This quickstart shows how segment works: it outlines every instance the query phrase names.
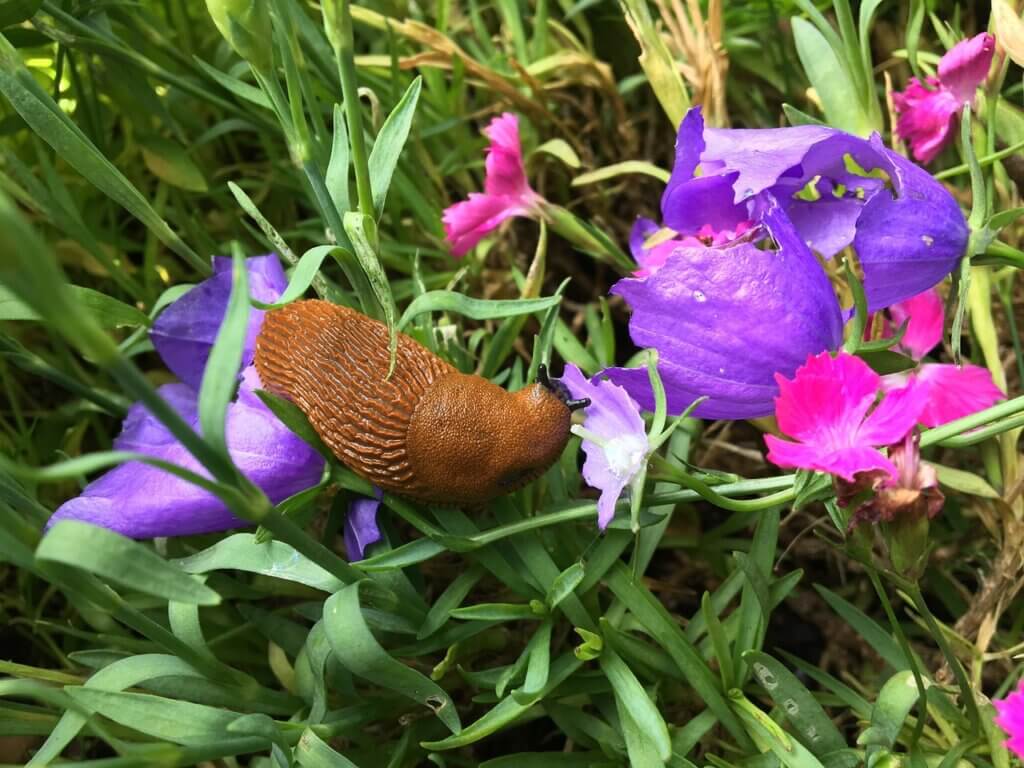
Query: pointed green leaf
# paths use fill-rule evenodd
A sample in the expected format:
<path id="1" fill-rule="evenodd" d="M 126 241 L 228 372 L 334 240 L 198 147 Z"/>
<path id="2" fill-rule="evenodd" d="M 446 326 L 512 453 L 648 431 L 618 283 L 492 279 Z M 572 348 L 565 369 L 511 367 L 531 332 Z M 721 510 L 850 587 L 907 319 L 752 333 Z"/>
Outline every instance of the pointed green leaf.
<path id="1" fill-rule="evenodd" d="M 496 319 L 528 314 L 546 310 L 559 304 L 561 297 L 555 296 L 533 299 L 491 300 L 471 298 L 457 292 L 445 290 L 434 290 L 417 296 L 407 307 L 398 324 L 399 330 L 404 329 L 416 317 L 427 312 L 452 312 L 477 320 Z"/>
<path id="2" fill-rule="evenodd" d="M 228 305 L 214 344 L 209 355 L 199 391 L 198 406 L 199 420 L 203 436 L 208 443 L 223 454 L 228 453 L 224 434 L 227 409 L 234 396 L 243 357 L 243 348 L 246 338 L 250 310 L 247 268 L 243 257 L 236 252 L 233 260 L 231 290 Z"/>
<path id="3" fill-rule="evenodd" d="M 331 153 L 325 177 L 325 183 L 329 194 L 339 214 L 343 214 L 351 210 L 349 183 L 349 143 L 343 110 L 341 104 L 335 104 L 333 112 L 333 136 Z"/>
<path id="4" fill-rule="evenodd" d="M 221 597 L 215 592 L 161 557 L 146 546 L 104 528 L 73 520 L 62 520 L 52 527 L 39 544 L 35 555 L 38 560 L 56 562 L 79 568 L 134 590 L 169 600 L 202 605 L 218 605 Z"/>
<path id="5" fill-rule="evenodd" d="M 356 675 L 423 704 L 431 709 L 450 731 L 457 734 L 462 729 L 454 703 L 446 692 L 425 676 L 391 657 L 373 636 L 363 616 L 359 596 L 360 582 L 343 588 L 324 603 L 323 622 L 332 652 L 342 665 Z"/>
<path id="6" fill-rule="evenodd" d="M 379 216 L 383 214 L 386 198 L 397 163 L 407 140 L 421 89 L 422 78 L 418 76 L 412 82 L 401 99 L 385 121 L 375 141 L 368 160 L 370 180 L 373 193 L 374 208 Z"/>
<path id="7" fill-rule="evenodd" d="M 209 272 L 210 266 L 181 240 L 142 195 L 114 165 L 107 159 L 37 83 L 33 75 L 24 65 L 20 55 L 4 36 L 0 34 L 0 91 L 36 134 L 52 147 L 59 157 L 71 165 L 91 183 L 141 221 L 166 245 L 204 273 Z"/>

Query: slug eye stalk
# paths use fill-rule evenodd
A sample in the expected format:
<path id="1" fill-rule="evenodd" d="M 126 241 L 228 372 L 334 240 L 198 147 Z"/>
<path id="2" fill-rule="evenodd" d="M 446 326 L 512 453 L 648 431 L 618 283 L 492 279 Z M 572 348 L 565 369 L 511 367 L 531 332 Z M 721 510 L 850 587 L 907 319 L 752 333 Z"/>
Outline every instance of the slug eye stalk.
<path id="1" fill-rule="evenodd" d="M 546 364 L 540 364 L 538 367 L 537 380 L 541 385 L 553 393 L 573 412 L 585 408 L 591 404 L 591 400 L 587 398 L 577 399 L 572 399 L 571 395 L 566 387 L 560 381 L 551 379 L 548 368 Z"/>
<path id="2" fill-rule="evenodd" d="M 591 405 L 591 401 L 590 398 L 582 398 L 580 399 L 573 399 L 565 401 L 566 406 L 573 412 L 583 409 Z"/>

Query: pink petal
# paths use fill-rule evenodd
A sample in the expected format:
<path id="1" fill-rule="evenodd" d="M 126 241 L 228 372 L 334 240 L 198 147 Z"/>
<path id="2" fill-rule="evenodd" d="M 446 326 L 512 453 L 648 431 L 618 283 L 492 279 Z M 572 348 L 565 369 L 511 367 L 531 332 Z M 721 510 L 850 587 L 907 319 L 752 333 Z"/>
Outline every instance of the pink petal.
<path id="1" fill-rule="evenodd" d="M 805 442 L 817 444 L 820 450 L 829 450 L 852 440 L 864 416 L 874 402 L 880 383 L 879 376 L 862 360 L 845 353 L 833 357 L 828 351 L 808 357 L 806 364 L 798 369 L 791 382 L 776 374 L 781 394 L 776 399 L 776 416 L 781 432 Z"/>
<path id="2" fill-rule="evenodd" d="M 944 303 L 937 290 L 933 288 L 888 308 L 888 312 L 892 321 L 892 335 L 905 321 L 909 321 L 904 335 L 898 347 L 918 361 L 926 356 L 942 339 L 944 322 Z"/>
<path id="3" fill-rule="evenodd" d="M 898 136 L 909 143 L 915 159 L 922 163 L 927 163 L 934 159 L 953 136 L 954 121 L 965 103 L 953 92 L 941 86 L 935 78 L 929 78 L 929 84 L 935 89 L 930 91 L 924 88 L 916 78 L 911 78 L 905 91 L 893 93 L 894 106 L 899 116 L 896 128 Z"/>
<path id="4" fill-rule="evenodd" d="M 782 440 L 771 435 L 766 435 L 765 439 L 769 449 L 767 459 L 781 468 L 797 468 L 825 472 L 838 476 L 850 482 L 854 482 L 856 473 L 874 470 L 885 471 L 894 481 L 898 476 L 897 468 L 879 450 L 867 445 L 848 446 L 835 451 L 822 451 L 819 447 L 812 444 L 800 444 Z"/>
<path id="5" fill-rule="evenodd" d="M 1019 683 L 1017 690 L 1009 694 L 1005 699 L 991 701 L 999 714 L 994 721 L 1010 738 L 1005 742 L 1008 749 L 1020 758 L 1024 759 L 1024 683 Z"/>
<path id="6" fill-rule="evenodd" d="M 860 427 L 858 434 L 858 442 L 874 445 L 891 445 L 902 441 L 918 422 L 920 415 L 928 402 L 929 394 L 928 387 L 924 385 L 915 377 L 911 377 L 904 388 L 889 391 Z"/>
<path id="7" fill-rule="evenodd" d="M 961 368 L 951 364 L 928 364 L 922 366 L 917 376 L 927 393 L 926 402 L 918 420 L 927 427 L 935 427 L 972 414 L 989 407 L 999 400 L 1005 398 L 1005 394 L 995 385 L 988 370 L 968 363 Z"/>
<path id="8" fill-rule="evenodd" d="M 489 195 L 519 198 L 526 202 L 534 195 L 527 182 L 522 156 L 517 117 L 511 113 L 504 113 L 493 119 L 484 133 L 490 140 L 490 145 L 487 149 L 485 187 L 485 192 Z"/>
<path id="9" fill-rule="evenodd" d="M 495 229 L 506 219 L 527 213 L 516 200 L 511 198 L 479 193 L 470 193 L 468 200 L 453 204 L 444 211 L 443 220 L 447 240 L 451 245 L 452 254 L 456 257 L 461 257 L 484 237 Z"/>
<path id="10" fill-rule="evenodd" d="M 986 80 L 995 50 L 995 39 L 990 33 L 981 33 L 972 38 L 960 42 L 953 46 L 941 59 L 938 66 L 938 74 L 943 87 L 949 89 L 960 103 L 972 101 L 977 87 Z"/>

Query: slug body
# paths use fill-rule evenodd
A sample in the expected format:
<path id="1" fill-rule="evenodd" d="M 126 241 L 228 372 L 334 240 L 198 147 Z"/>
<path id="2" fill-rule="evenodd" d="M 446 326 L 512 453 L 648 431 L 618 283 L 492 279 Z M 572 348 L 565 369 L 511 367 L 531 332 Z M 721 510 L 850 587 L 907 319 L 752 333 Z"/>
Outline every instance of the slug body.
<path id="1" fill-rule="evenodd" d="M 323 441 L 341 461 L 358 474 L 388 492 L 429 503 L 475 506 L 518 488 L 539 476 L 558 459 L 568 440 L 571 410 L 560 394 L 537 383 L 512 394 L 481 377 L 461 373 L 408 336 L 399 333 L 395 370 L 389 379 L 388 335 L 386 325 L 351 309 L 323 301 L 307 299 L 267 313 L 256 343 L 255 363 L 263 388 L 298 405 Z"/>

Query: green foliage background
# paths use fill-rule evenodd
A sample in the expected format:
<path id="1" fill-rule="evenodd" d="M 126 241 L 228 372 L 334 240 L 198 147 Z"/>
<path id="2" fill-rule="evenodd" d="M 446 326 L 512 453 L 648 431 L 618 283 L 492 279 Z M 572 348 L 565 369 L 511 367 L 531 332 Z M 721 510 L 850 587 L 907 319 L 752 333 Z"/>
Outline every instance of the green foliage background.
<path id="1" fill-rule="evenodd" d="M 353 6 L 350 35 L 341 4 L 321 8 L 298 0 L 208 3 L 181 0 L 102 2 L 8 0 L 0 4 L 0 387 L 0 762 L 102 766 L 530 766 L 651 765 L 771 768 L 1010 765 L 987 697 L 1005 694 L 1019 674 L 1021 548 L 1024 543 L 1016 446 L 1023 404 L 1012 399 L 971 423 L 924 435 L 948 496 L 943 516 L 933 525 L 931 566 L 916 580 L 889 570 L 878 540 L 847 540 L 820 503 L 820 479 L 769 473 L 755 427 L 683 420 L 661 452 L 678 475 L 653 477 L 635 504 L 639 532 L 626 520 L 597 535 L 594 503 L 579 479 L 577 439 L 542 480 L 473 516 L 385 497 L 385 540 L 364 563 L 348 564 L 336 546 L 348 501 L 369 486 L 339 465 L 321 485 L 274 508 L 231 464 L 223 444 L 223 419 L 245 323 L 244 285 L 237 287 L 201 400 L 203 439 L 161 404 L 154 386 L 169 380 L 145 334 L 157 312 L 209 273 L 210 255 L 275 252 L 294 267 L 292 297 L 310 292 L 357 307 L 399 326 L 459 367 L 516 390 L 548 359 L 576 363 L 588 374 L 631 357 L 622 305 L 607 298 L 635 215 L 656 215 L 681 109 L 702 100 L 712 121 L 755 128 L 822 119 L 856 132 L 887 128 L 883 71 L 902 83 L 911 69 L 930 68 L 956 35 L 984 29 L 988 17 L 972 4 L 727 2 L 718 28 L 704 22 L 718 4 L 591 0 L 446 0 Z M 49 513 L 96 472 L 131 457 L 107 451 L 130 402 L 143 399 L 209 469 L 213 488 L 236 513 L 262 526 L 253 532 L 139 543 L 71 522 L 41 534 Z M 1024 137 L 1019 69 L 988 90 L 970 151 L 947 151 L 944 174 L 966 208 L 1008 211 L 999 240 L 980 246 L 957 288 L 971 311 L 962 346 L 1016 392 L 1023 369 L 1016 327 L 1017 191 L 1013 151 Z M 545 226 L 518 221 L 460 262 L 443 243 L 442 209 L 482 187 L 485 120 L 502 109 L 519 113 L 533 186 L 573 215 Z M 979 156 L 986 193 L 971 200 L 967 163 Z M 845 48 L 830 48 L 824 28 L 840 30 Z M 699 42 L 681 47 L 687 17 Z M 281 415 L 299 432 L 309 427 L 287 409 Z"/>

